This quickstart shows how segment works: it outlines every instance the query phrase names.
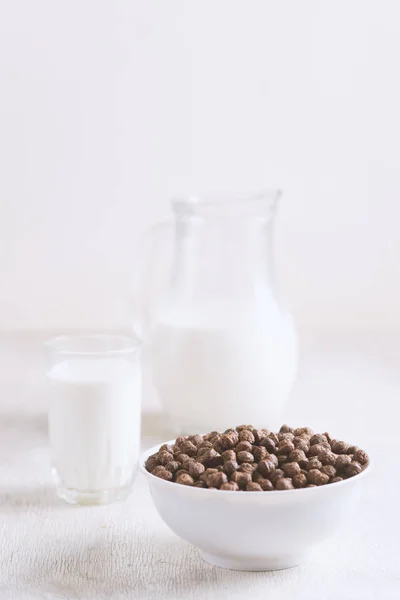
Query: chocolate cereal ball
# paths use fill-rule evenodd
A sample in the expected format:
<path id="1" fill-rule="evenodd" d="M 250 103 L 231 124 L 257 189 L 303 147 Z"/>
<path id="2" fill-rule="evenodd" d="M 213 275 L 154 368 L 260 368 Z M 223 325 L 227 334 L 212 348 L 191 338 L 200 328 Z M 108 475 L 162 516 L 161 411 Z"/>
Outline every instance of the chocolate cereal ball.
<path id="1" fill-rule="evenodd" d="M 362 472 L 362 466 L 356 461 L 352 461 L 345 469 L 345 473 L 348 477 L 352 477 Z"/>
<path id="2" fill-rule="evenodd" d="M 225 451 L 221 454 L 224 462 L 236 460 L 236 454 L 234 450 L 230 449 Z"/>
<path id="3" fill-rule="evenodd" d="M 300 474 L 301 469 L 300 468 L 299 464 L 296 462 L 289 462 L 282 465 L 282 469 L 287 477 L 293 478 L 296 475 Z"/>
<path id="4" fill-rule="evenodd" d="M 145 466 L 147 471 L 151 472 L 159 465 L 158 458 L 158 454 L 153 454 L 153 455 L 149 457 L 146 461 Z"/>
<path id="5" fill-rule="evenodd" d="M 291 479 L 282 477 L 278 479 L 275 486 L 277 490 L 287 490 L 294 489 L 294 487 Z"/>
<path id="6" fill-rule="evenodd" d="M 257 483 L 253 482 L 249 482 L 246 487 L 246 491 L 263 491 L 261 486 Z"/>
<path id="7" fill-rule="evenodd" d="M 176 483 L 188 486 L 192 486 L 194 485 L 194 481 L 192 477 L 187 473 L 183 473 L 179 475 L 178 475 L 175 480 Z"/>
<path id="8" fill-rule="evenodd" d="M 317 469 L 312 469 L 308 471 L 307 478 L 307 479 L 309 483 L 314 484 L 318 486 L 327 484 L 329 481 L 329 476 Z"/>
<path id="9" fill-rule="evenodd" d="M 346 442 L 337 440 L 332 440 L 331 445 L 332 452 L 336 454 L 346 454 L 348 450 L 349 446 Z"/>
<path id="10" fill-rule="evenodd" d="M 251 475 L 249 473 L 245 473 L 237 471 L 235 471 L 231 476 L 231 481 L 232 481 L 237 484 L 239 488 L 244 489 L 245 489 L 247 485 L 252 479 Z"/>
<path id="11" fill-rule="evenodd" d="M 163 479 L 167 481 L 172 481 L 173 477 L 173 475 L 170 471 L 166 470 L 163 466 L 158 466 L 160 467 L 156 467 L 153 471 L 152 474 L 161 479 Z"/>
<path id="12" fill-rule="evenodd" d="M 345 454 L 341 454 L 337 456 L 335 463 L 335 467 L 338 471 L 343 470 L 351 463 L 352 459 L 350 455 Z"/>
<path id="13" fill-rule="evenodd" d="M 225 483 L 221 485 L 220 490 L 231 491 L 238 491 L 239 489 L 238 485 L 234 482 L 228 482 L 230 483 Z"/>
<path id="14" fill-rule="evenodd" d="M 197 479 L 205 470 L 205 466 L 201 463 L 193 460 L 189 462 L 187 468 L 189 475 L 195 479 Z"/>
<path id="15" fill-rule="evenodd" d="M 368 463 L 369 458 L 367 454 L 364 450 L 358 449 L 353 455 L 353 461 L 357 462 L 361 465 L 364 465 Z"/>
<path id="16" fill-rule="evenodd" d="M 250 463 L 254 462 L 254 456 L 250 453 L 252 452 L 244 451 L 239 451 L 237 454 L 237 460 L 239 464 L 246 462 L 246 463 Z"/>
<path id="17" fill-rule="evenodd" d="M 292 479 L 293 484 L 295 488 L 302 488 L 306 487 L 308 481 L 306 475 L 302 473 L 300 473 L 295 475 Z"/>

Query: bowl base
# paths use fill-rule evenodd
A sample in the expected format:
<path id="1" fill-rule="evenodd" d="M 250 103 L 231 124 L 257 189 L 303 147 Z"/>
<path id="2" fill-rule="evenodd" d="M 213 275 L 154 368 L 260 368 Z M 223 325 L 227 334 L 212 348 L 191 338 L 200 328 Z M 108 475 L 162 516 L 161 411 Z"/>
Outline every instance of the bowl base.
<path id="1" fill-rule="evenodd" d="M 305 554 L 291 554 L 275 557 L 271 556 L 262 558 L 249 558 L 237 559 L 232 557 L 215 555 L 208 553 L 199 550 L 200 556 L 209 564 L 225 569 L 243 571 L 263 571 L 282 570 L 295 567 L 305 562 L 306 556 Z"/>

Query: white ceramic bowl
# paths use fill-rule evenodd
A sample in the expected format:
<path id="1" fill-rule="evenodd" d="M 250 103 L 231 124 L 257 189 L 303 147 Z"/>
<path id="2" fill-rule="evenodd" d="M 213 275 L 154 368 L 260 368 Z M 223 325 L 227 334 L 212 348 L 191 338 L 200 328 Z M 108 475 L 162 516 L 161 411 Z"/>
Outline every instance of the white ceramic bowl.
<path id="1" fill-rule="evenodd" d="M 140 458 L 140 468 L 147 478 L 154 503 L 161 517 L 175 534 L 197 547 L 203 559 L 216 566 L 235 570 L 260 571 L 290 568 L 304 562 L 311 547 L 329 536 L 344 524 L 353 512 L 363 486 L 365 476 L 371 469 L 370 465 L 359 475 L 340 482 L 319 487 L 282 491 L 260 492 L 234 492 L 190 487 L 163 480 L 146 471 L 144 464 L 148 457 L 158 451 L 159 445 L 144 452 Z"/>

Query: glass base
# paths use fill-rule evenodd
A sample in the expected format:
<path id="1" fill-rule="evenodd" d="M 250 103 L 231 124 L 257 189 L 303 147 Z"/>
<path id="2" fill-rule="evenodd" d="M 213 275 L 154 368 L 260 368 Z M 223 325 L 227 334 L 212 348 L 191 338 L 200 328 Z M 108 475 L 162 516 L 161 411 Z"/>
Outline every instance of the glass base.
<path id="1" fill-rule="evenodd" d="M 70 504 L 87 505 L 105 505 L 125 500 L 129 495 L 131 491 L 131 485 L 124 486 L 126 487 L 108 489 L 97 491 L 81 491 L 63 487 L 59 487 L 56 489 L 56 493 L 59 498 Z"/>

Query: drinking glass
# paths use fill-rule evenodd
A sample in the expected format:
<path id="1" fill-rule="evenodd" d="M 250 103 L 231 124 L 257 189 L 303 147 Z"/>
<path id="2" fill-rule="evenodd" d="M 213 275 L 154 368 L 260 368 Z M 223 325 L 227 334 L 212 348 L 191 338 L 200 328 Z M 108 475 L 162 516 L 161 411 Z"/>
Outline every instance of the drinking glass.
<path id="1" fill-rule="evenodd" d="M 48 367 L 47 375 L 50 388 L 50 398 L 48 420 L 53 472 L 58 496 L 68 502 L 75 504 L 105 504 L 125 498 L 130 492 L 136 466 L 140 443 L 141 403 L 141 345 L 137 340 L 126 336 L 89 334 L 91 335 L 65 335 L 47 341 Z"/>

